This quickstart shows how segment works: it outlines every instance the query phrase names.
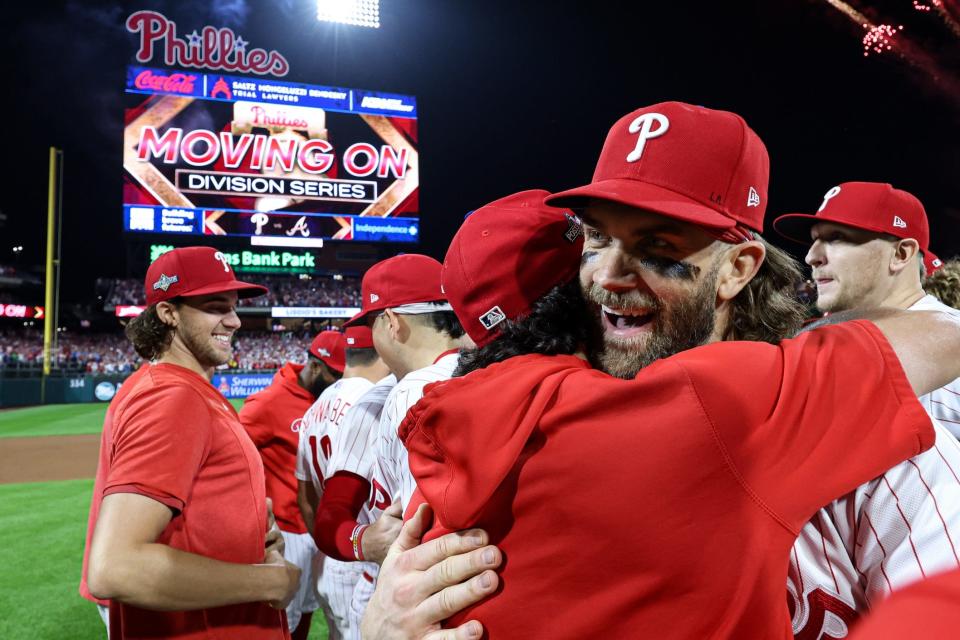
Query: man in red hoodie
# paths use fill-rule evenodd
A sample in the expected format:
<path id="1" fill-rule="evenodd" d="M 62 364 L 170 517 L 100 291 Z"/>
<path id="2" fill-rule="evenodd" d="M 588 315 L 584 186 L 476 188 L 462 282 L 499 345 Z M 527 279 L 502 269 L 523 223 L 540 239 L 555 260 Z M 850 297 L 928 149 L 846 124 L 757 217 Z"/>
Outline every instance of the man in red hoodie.
<path id="1" fill-rule="evenodd" d="M 289 627 L 294 640 L 304 640 L 308 636 L 312 614 L 318 607 L 311 567 L 317 549 L 301 516 L 297 503 L 297 482 L 295 473 L 300 424 L 304 415 L 325 388 L 341 377 L 345 364 L 345 343 L 343 334 L 338 331 L 322 331 L 313 340 L 308 350 L 306 364 L 286 363 L 275 376 L 270 386 L 247 398 L 239 414 L 240 420 L 256 446 L 263 460 L 267 497 L 272 499 L 276 522 L 284 540 L 284 558 L 301 568 L 301 583 L 296 596 L 286 609 Z"/>
<path id="2" fill-rule="evenodd" d="M 483 527 L 506 556 L 499 593 L 447 621 L 452 626 L 475 617 L 493 638 L 587 636 L 685 638 L 791 638 L 792 634 L 783 595 L 787 556 L 799 528 L 824 503 L 932 444 L 933 431 L 915 396 L 960 370 L 928 336 L 937 332 L 956 349 L 960 333 L 950 318 L 889 315 L 812 331 L 782 343 L 725 342 L 663 356 L 626 381 L 592 370 L 583 357 L 592 327 L 576 280 L 581 228 L 571 214 L 541 204 L 544 192 L 525 192 L 482 207 L 465 221 L 446 255 L 443 284 L 453 308 L 479 349 L 462 357 L 457 373 L 471 374 L 431 387 L 400 427 L 420 491 L 436 513 L 432 537 L 444 531 Z M 680 291 L 692 291 L 720 307 L 718 323 L 729 321 L 729 304 L 758 273 L 767 247 L 747 230 L 761 226 L 762 212 L 751 209 L 766 190 L 764 150 L 734 115 L 660 104 L 650 110 L 683 135 L 691 120 L 707 120 L 743 147 L 729 155 L 755 165 L 753 174 L 716 176 L 731 192 L 719 192 L 715 201 L 743 203 L 725 208 L 688 205 L 684 210 L 716 224 L 716 236 L 653 212 L 634 218 L 629 248 L 645 266 L 647 295 L 602 302 L 613 330 L 635 341 L 652 339 L 642 328 L 653 322 L 658 341 L 669 341 L 671 328 L 696 319 L 698 310 L 676 305 Z M 593 209 L 585 258 L 608 243 L 627 242 L 616 221 Z M 931 369 L 900 363 L 896 354 L 921 350 Z M 598 270 L 614 276 L 613 253 L 598 257 Z M 727 328 L 709 326 L 702 340 Z M 734 222 L 721 228 L 723 214 Z"/>

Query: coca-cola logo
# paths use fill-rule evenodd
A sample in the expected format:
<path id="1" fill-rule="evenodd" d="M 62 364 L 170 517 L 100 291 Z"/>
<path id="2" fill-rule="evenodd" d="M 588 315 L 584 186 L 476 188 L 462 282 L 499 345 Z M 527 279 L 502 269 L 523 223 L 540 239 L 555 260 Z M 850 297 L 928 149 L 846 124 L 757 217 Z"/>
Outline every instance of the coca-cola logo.
<path id="1" fill-rule="evenodd" d="M 184 39 L 177 36 L 176 24 L 157 11 L 137 11 L 127 18 L 126 27 L 129 32 L 139 34 L 139 47 L 135 58 L 142 63 L 150 61 L 155 56 L 155 47 L 162 48 L 165 65 L 252 73 L 262 75 L 285 76 L 289 70 L 289 62 L 276 50 L 267 51 L 261 48 L 246 49 L 249 43 L 229 28 L 203 27 L 198 34 L 196 29 Z"/>
<path id="2" fill-rule="evenodd" d="M 139 89 L 158 91 L 169 93 L 190 94 L 194 93 L 194 83 L 197 77 L 196 75 L 180 73 L 175 73 L 168 75 L 153 72 L 149 70 L 144 70 L 137 75 L 134 82 L 135 86 Z"/>

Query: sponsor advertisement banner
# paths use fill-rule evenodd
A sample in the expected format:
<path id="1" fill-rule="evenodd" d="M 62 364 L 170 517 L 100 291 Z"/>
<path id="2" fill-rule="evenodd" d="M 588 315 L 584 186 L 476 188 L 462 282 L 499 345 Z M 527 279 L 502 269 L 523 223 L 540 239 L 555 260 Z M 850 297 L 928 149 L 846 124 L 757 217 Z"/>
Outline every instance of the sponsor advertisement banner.
<path id="1" fill-rule="evenodd" d="M 274 372 L 259 374 L 214 374 L 211 383 L 216 388 L 227 398 L 244 398 L 267 387 L 273 379 Z"/>

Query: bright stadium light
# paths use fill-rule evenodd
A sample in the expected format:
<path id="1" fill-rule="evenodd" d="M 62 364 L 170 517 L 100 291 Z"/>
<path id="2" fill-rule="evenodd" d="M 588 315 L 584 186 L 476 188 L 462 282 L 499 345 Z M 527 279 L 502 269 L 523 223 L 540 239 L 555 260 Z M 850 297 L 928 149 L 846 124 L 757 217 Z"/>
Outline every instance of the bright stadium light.
<path id="1" fill-rule="evenodd" d="M 379 11 L 379 0 L 317 0 L 317 20 L 373 28 L 380 28 Z"/>

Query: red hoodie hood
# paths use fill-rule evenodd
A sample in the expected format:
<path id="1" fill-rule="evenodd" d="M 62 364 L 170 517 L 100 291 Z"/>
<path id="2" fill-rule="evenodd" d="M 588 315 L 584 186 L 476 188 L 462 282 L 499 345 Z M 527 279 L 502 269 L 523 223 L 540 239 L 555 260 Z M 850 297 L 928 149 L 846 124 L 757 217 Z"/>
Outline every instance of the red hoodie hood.
<path id="1" fill-rule="evenodd" d="M 316 398 L 312 394 L 301 386 L 299 382 L 299 375 L 304 367 L 304 365 L 298 364 L 291 362 L 287 362 L 278 372 L 275 377 L 279 379 L 282 384 L 290 390 L 293 395 L 309 399 L 312 401 Z"/>
<path id="2" fill-rule="evenodd" d="M 525 355 L 495 364 L 465 376 L 429 385 L 424 396 L 409 412 L 399 428 L 399 434 L 409 453 L 410 468 L 424 497 L 432 507 L 443 526 L 452 529 L 464 529 L 473 526 L 484 506 L 516 463 L 528 440 L 540 422 L 541 416 L 553 406 L 557 391 L 568 375 L 589 368 L 588 362 L 574 356 Z"/>

